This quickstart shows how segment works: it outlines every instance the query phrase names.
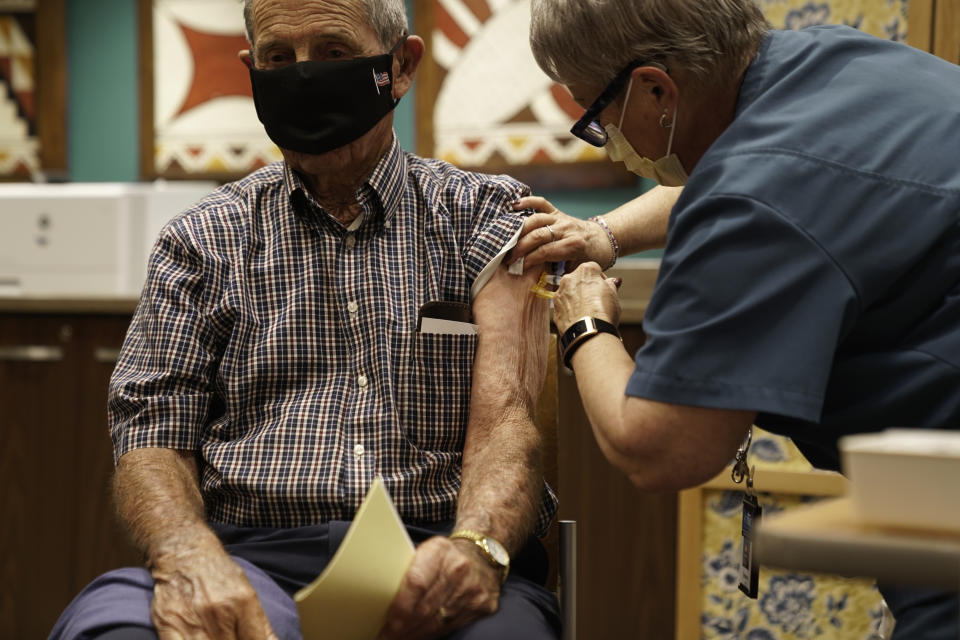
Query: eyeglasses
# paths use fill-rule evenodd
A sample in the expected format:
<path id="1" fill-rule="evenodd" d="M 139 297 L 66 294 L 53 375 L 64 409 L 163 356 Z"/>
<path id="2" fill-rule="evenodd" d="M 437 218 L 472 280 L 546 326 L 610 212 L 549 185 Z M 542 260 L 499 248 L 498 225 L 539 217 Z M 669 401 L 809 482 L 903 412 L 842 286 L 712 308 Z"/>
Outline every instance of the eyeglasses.
<path id="1" fill-rule="evenodd" d="M 597 118 L 602 111 L 615 99 L 629 79 L 632 72 L 635 68 L 642 66 L 653 66 L 666 71 L 665 67 L 656 63 L 648 63 L 641 60 L 634 60 L 625 67 L 612 79 L 601 93 L 587 109 L 582 116 L 569 131 L 575 136 L 596 147 L 602 147 L 606 144 L 608 137 L 606 130 Z"/>

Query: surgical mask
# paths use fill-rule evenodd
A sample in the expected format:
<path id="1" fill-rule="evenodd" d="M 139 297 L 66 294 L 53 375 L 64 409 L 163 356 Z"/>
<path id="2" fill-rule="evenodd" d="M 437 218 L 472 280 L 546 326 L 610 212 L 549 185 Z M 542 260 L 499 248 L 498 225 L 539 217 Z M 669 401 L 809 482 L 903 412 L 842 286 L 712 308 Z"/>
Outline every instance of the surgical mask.
<path id="1" fill-rule="evenodd" d="M 628 170 L 640 176 L 654 181 L 663 186 L 683 186 L 687 180 L 688 176 L 677 155 L 671 152 L 673 139 L 676 127 L 678 107 L 675 109 L 673 123 L 671 127 L 666 155 L 655 161 L 639 155 L 622 133 L 620 129 L 626 112 L 626 107 L 632 85 L 632 78 L 628 85 L 620 120 L 618 125 L 609 124 L 605 126 L 608 136 L 607 143 L 605 147 L 612 161 L 623 161 Z"/>
<path id="2" fill-rule="evenodd" d="M 399 100 L 394 100 L 391 93 L 393 52 L 402 40 L 388 53 L 371 57 L 332 61 L 306 61 L 270 70 L 249 69 L 257 115 L 271 140 L 281 148 L 309 154 L 322 154 L 355 141 L 370 130 L 395 107 Z"/>

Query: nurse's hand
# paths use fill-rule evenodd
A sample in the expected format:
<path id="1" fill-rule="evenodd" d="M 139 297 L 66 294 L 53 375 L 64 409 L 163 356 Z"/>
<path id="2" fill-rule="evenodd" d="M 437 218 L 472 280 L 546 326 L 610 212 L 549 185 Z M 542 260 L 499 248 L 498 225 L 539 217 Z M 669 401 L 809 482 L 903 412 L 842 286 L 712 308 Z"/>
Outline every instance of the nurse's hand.
<path id="1" fill-rule="evenodd" d="M 520 239 L 511 251 L 508 262 L 512 263 L 523 257 L 525 267 L 535 266 L 548 262 L 567 261 L 567 271 L 582 263 L 590 261 L 609 266 L 613 259 L 613 250 L 605 231 L 599 224 L 570 216 L 558 210 L 547 200 L 538 196 L 526 196 L 512 203 L 515 210 L 533 210 L 537 212 L 525 218 Z"/>
<path id="2" fill-rule="evenodd" d="M 561 336 L 569 326 L 585 316 L 603 319 L 617 326 L 621 311 L 617 289 L 620 283 L 618 278 L 607 278 L 596 263 L 588 262 L 580 265 L 577 269 L 561 278 L 559 287 L 553 299 L 553 320 Z"/>

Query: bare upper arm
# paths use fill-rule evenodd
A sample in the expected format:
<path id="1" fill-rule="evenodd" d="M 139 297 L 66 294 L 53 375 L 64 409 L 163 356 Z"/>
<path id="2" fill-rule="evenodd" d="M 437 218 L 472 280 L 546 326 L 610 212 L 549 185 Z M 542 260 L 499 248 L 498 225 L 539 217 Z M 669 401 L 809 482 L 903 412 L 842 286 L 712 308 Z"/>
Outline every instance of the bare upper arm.
<path id="1" fill-rule="evenodd" d="M 547 301 L 531 293 L 531 288 L 539 276 L 540 268 L 529 269 L 522 275 L 511 275 L 502 263 L 473 300 L 473 315 L 480 334 L 475 358 L 472 403 L 485 403 L 497 397 L 503 402 L 519 401 L 521 405 L 534 406 L 542 386 L 546 368 L 547 347 L 549 332 L 549 307 Z"/>

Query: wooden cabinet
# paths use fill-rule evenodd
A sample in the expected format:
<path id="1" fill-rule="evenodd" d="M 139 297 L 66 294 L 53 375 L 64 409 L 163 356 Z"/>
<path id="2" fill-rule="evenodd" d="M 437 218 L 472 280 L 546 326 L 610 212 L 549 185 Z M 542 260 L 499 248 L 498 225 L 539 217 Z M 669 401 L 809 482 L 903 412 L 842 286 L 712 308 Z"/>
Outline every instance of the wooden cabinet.
<path id="1" fill-rule="evenodd" d="M 0 638 L 45 638 L 62 610 L 90 579 L 110 568 L 137 563 L 137 557 L 116 525 L 108 488 L 113 456 L 106 423 L 106 393 L 109 377 L 129 320 L 129 314 L 64 314 L 58 313 L 0 313 L 0 510 L 6 523 L 0 529 L 0 549 L 4 549 L 0 569 Z"/>
<path id="2" fill-rule="evenodd" d="M 908 6 L 908 44 L 929 52 L 955 64 L 960 64 L 960 4 L 953 0 L 911 0 Z"/>

